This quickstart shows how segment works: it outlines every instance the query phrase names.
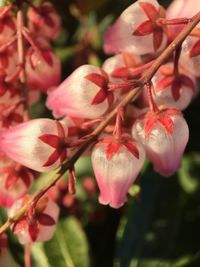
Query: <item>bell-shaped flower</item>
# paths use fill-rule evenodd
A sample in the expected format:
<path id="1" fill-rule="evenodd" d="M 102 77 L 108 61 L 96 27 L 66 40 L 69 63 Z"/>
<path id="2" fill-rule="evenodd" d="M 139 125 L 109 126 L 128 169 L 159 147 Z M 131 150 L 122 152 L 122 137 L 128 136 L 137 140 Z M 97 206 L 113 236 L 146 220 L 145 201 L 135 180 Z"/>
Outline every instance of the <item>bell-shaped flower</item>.
<path id="1" fill-rule="evenodd" d="M 136 179 L 138 174 L 142 167 L 145 157 L 145 153 L 143 147 L 138 143 L 129 138 L 124 138 L 119 141 L 109 137 L 105 138 L 95 145 L 92 152 L 91 158 L 94 171 L 98 186 L 100 191 L 99 202 L 105 205 L 109 204 L 112 208 L 119 208 L 126 202 L 127 198 L 126 196 L 129 189 Z"/>
<path id="2" fill-rule="evenodd" d="M 173 68 L 173 63 L 169 63 L 160 67 L 157 73 L 153 77 L 152 81 L 154 85 L 154 89 L 153 96 L 154 100 L 158 106 L 162 106 L 164 108 L 175 108 L 180 110 L 184 110 L 190 103 L 195 93 L 196 86 L 196 82 L 195 78 L 179 65 L 179 72 L 175 75 Z"/>
<path id="3" fill-rule="evenodd" d="M 106 32 L 104 38 L 104 49 L 106 53 L 133 52 L 134 54 L 141 55 L 152 53 L 160 51 L 165 47 L 167 42 L 167 38 L 165 33 L 165 29 L 157 23 L 157 19 L 164 17 L 165 13 L 164 9 L 160 6 L 156 0 L 138 0 L 124 11 L 117 20 Z"/>
<path id="4" fill-rule="evenodd" d="M 68 132 L 66 128 L 59 122 L 54 120 L 48 119 L 35 119 L 18 125 L 14 127 L 1 132 L 0 135 L 0 150 L 4 152 L 7 156 L 21 164 L 31 169 L 41 172 L 45 172 L 53 169 L 59 166 L 67 157 L 67 148 L 69 145 L 66 139 Z"/>
<path id="5" fill-rule="evenodd" d="M 200 76 L 199 70 L 200 66 L 200 38 L 193 36 L 188 36 L 183 43 L 182 48 L 182 50 L 180 60 L 181 63 L 187 71 L 193 75 L 194 75 L 199 78 Z M 199 24 L 198 30 L 200 30 L 200 26 Z"/>
<path id="6" fill-rule="evenodd" d="M 55 54 L 49 47 L 43 46 L 40 51 L 41 52 L 36 51 L 31 48 L 29 48 L 26 59 L 26 65 L 25 65 L 27 77 L 27 84 L 29 88 L 29 89 L 36 90 L 34 89 L 39 90 L 43 92 L 45 92 L 50 88 L 56 86 L 58 86 L 61 80 L 61 64 L 60 60 Z M 41 41 L 40 39 L 40 43 L 41 45 Z"/>
<path id="7" fill-rule="evenodd" d="M 109 80 L 112 82 L 122 82 L 122 79 L 131 79 L 132 77 L 132 70 L 134 70 L 134 68 L 141 64 L 141 57 L 137 56 L 132 53 L 122 53 L 111 57 L 105 60 L 102 67 L 105 72 L 109 75 Z"/>
<path id="8" fill-rule="evenodd" d="M 9 207 L 18 199 L 25 195 L 30 188 L 33 182 L 37 175 L 37 172 L 36 172 L 25 167 L 11 160 L 4 156 L 1 156 L 0 173 L 0 205 L 5 207 Z"/>
<path id="9" fill-rule="evenodd" d="M 114 96 L 112 92 L 109 92 L 107 86 L 108 82 L 108 78 L 105 72 L 100 68 L 95 66 L 89 65 L 83 65 L 75 70 L 67 79 L 56 88 L 54 90 L 50 90 L 48 94 L 47 107 L 52 110 L 55 117 L 60 117 L 68 115 L 72 117 L 92 119 L 97 118 L 103 115 L 108 109 L 112 104 L 114 100 Z"/>
<path id="10" fill-rule="evenodd" d="M 155 171 L 159 173 L 164 176 L 169 176 L 176 172 L 180 166 L 182 155 L 188 141 L 189 135 L 189 130 L 186 122 L 179 111 L 174 109 L 169 109 L 158 112 L 148 112 L 138 118 L 134 124 L 132 128 L 132 136 L 143 144 L 146 151 L 147 156 L 153 164 Z"/>
<path id="11" fill-rule="evenodd" d="M 166 11 L 166 18 L 169 19 L 186 18 L 190 18 L 194 16 L 197 12 L 197 10 L 200 10 L 200 1 L 198 0 L 174 0 L 170 5 Z M 183 28 L 184 26 L 184 24 L 179 24 L 175 25 L 172 25 L 168 27 L 168 32 L 170 36 L 170 39 L 174 39 Z"/>
<path id="12" fill-rule="evenodd" d="M 102 66 L 102 68 L 108 75 L 110 84 L 114 85 L 115 88 L 116 86 L 115 93 L 116 97 L 120 99 L 133 87 L 127 82 L 127 86 L 125 81 L 129 80 L 134 79 L 139 76 L 133 76 L 135 73 L 135 68 L 139 66 L 141 63 L 141 57 L 133 54 L 134 53 L 122 53 L 113 56 L 105 60 L 105 61 Z"/>
<path id="13" fill-rule="evenodd" d="M 21 244 L 25 244 L 33 242 L 42 242 L 47 241 L 51 239 L 55 231 L 58 218 L 59 214 L 59 208 L 57 204 L 51 200 L 49 200 L 45 197 L 38 202 L 32 213 L 29 209 L 17 222 L 12 225 L 12 230 L 17 236 Z M 25 196 L 25 197 L 16 201 L 10 209 L 8 213 L 11 218 L 30 198 L 30 196 Z"/>
<path id="14" fill-rule="evenodd" d="M 56 12 L 51 3 L 49 2 L 45 2 L 35 8 L 30 7 L 28 11 L 28 16 L 29 22 L 28 20 L 28 25 L 31 31 L 37 35 L 45 37 L 51 40 L 52 40 L 56 39 L 61 29 L 61 20 L 59 16 Z"/>

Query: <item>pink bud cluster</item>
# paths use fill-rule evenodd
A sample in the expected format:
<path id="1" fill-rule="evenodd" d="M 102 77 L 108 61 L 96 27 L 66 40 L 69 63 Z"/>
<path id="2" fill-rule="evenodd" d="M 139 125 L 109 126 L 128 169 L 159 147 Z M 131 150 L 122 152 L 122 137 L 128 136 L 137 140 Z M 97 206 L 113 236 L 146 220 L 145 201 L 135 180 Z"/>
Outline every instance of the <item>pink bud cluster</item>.
<path id="1" fill-rule="evenodd" d="M 61 148 L 66 144 L 61 144 L 63 139 L 68 133 L 59 122 L 48 119 L 40 119 L 35 121 L 29 120 L 28 110 L 29 106 L 35 103 L 39 100 L 41 94 L 46 92 L 52 87 L 59 85 L 61 78 L 61 64 L 60 60 L 56 55 L 50 42 L 56 39 L 61 29 L 61 19 L 50 2 L 44 2 L 38 6 L 24 1 L 12 1 L 14 3 L 0 8 L 0 131 L 2 135 L 6 134 L 7 143 L 2 144 L 0 152 L 0 205 L 8 208 L 12 207 L 9 214 L 18 209 L 21 204 L 26 202 L 22 199 L 26 194 L 35 180 L 39 176 L 39 172 L 48 170 L 48 166 L 52 164 L 56 167 L 67 157 L 67 153 Z M 26 214 L 20 222 L 13 226 L 14 232 L 19 234 L 20 243 L 26 243 L 32 241 L 43 241 L 49 239 L 52 235 L 55 229 L 55 225 L 58 215 L 58 208 L 56 204 L 51 201 L 46 206 L 43 213 L 36 217 L 34 208 L 32 214 Z M 22 138 L 18 144 L 11 145 L 13 139 L 8 140 L 8 135 L 5 133 L 12 133 L 9 131 L 14 131 L 17 139 Z M 0 250 L 5 247 L 6 242 L 4 236 L 0 236 Z M 15 151 L 9 153 L 7 148 L 3 148 L 4 145 L 10 147 L 15 147 Z M 26 125 L 27 131 L 22 130 L 25 134 L 21 136 L 21 129 Z M 39 145 L 34 142 L 37 135 L 40 140 Z M 29 165 L 30 160 L 35 163 L 35 167 Z M 24 230 L 29 227 L 29 235 Z M 19 128 L 19 132 L 15 131 L 15 127 Z M 19 155 L 21 155 L 21 160 L 17 160 Z M 47 230 L 43 230 L 48 225 Z M 22 146 L 20 150 L 20 142 Z M 32 229 L 28 226 L 32 225 Z M 41 224 L 43 228 L 40 229 Z"/>
<path id="2" fill-rule="evenodd" d="M 1 116 L 0 149 L 2 160 L 0 168 L 1 197 L 0 201 L 2 205 L 10 206 L 15 199 L 24 195 L 36 176 L 37 172 L 47 172 L 61 166 L 77 152 L 80 145 L 84 143 L 96 127 L 113 108 L 118 107 L 116 121 L 111 121 L 100 135 L 95 145 L 85 151 L 85 155 L 91 155 L 92 165 L 100 192 L 99 202 L 117 209 L 127 201 L 127 192 L 135 181 L 142 168 L 145 158 L 150 160 L 156 172 L 164 176 L 169 176 L 175 173 L 180 166 L 182 156 L 189 138 L 189 132 L 187 124 L 181 112 L 188 106 L 197 93 L 200 58 L 200 38 L 198 25 L 183 43 L 183 47 L 178 47 L 174 54 L 174 58 L 170 58 L 157 71 L 151 81 L 146 82 L 135 102 L 126 106 L 119 105 L 122 98 L 134 88 L 136 80 L 141 81 L 144 73 L 180 30 L 177 26 L 182 20 L 170 20 L 172 10 L 178 17 L 180 5 L 184 6 L 184 1 L 178 0 L 173 2 L 173 7 L 166 11 L 156 0 L 139 0 L 126 9 L 105 33 L 104 38 L 104 49 L 107 54 L 115 54 L 107 59 L 101 67 L 89 65 L 83 65 L 78 68 L 60 84 L 60 62 L 53 51 L 49 41 L 57 37 L 61 26 L 60 19 L 50 3 L 45 2 L 38 7 L 34 6 L 28 10 L 28 24 L 19 29 L 14 15 L 10 8 L 1 19 L 6 21 L 0 33 L 0 66 L 0 100 Z M 21 243 L 36 241 L 43 241 L 49 239 L 58 216 L 57 206 L 50 201 L 37 211 L 38 206 L 28 210 L 22 218 L 13 225 L 13 230 L 19 237 Z M 26 107 L 33 102 L 33 95 L 47 92 L 47 99 L 46 106 L 50 109 L 57 120 L 43 118 L 31 120 L 25 119 Z M 19 61 L 19 53 L 16 42 L 16 34 L 18 30 L 22 34 L 24 47 L 24 62 Z M 68 181 L 68 192 L 74 193 L 75 175 L 74 166 L 70 166 Z M 20 198 L 11 209 L 11 215 L 22 206 L 25 200 Z M 20 78 L 25 71 L 26 81 L 23 85 Z M 188 18 L 192 15 L 186 11 L 182 14 Z M 24 84 L 27 91 L 24 95 Z"/>

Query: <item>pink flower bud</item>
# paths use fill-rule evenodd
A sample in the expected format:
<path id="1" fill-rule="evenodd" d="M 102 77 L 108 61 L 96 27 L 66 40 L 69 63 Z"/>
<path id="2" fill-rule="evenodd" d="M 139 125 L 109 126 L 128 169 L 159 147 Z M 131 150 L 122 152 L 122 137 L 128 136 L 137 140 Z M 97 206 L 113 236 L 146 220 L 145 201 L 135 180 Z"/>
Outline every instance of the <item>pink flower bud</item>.
<path id="1" fill-rule="evenodd" d="M 25 195 L 32 184 L 34 180 L 37 175 L 37 173 L 23 166 L 12 161 L 6 157 L 1 157 L 0 176 L 0 205 L 5 207 L 9 207 L 18 199 Z"/>
<path id="2" fill-rule="evenodd" d="M 160 6 L 156 0 L 138 0 L 124 11 L 117 20 L 106 32 L 104 38 L 104 49 L 106 53 L 132 52 L 135 54 L 142 55 L 159 51 L 163 49 L 167 43 L 167 39 L 162 27 L 156 24 L 156 19 L 164 17 L 164 9 Z"/>
<path id="3" fill-rule="evenodd" d="M 112 82 L 123 82 L 122 79 L 127 79 L 131 78 L 129 70 L 137 66 L 141 63 L 141 58 L 131 53 L 121 53 L 123 54 L 118 54 L 109 58 L 106 60 L 105 61 L 102 67 L 105 72 L 109 75 L 109 80 Z"/>
<path id="4" fill-rule="evenodd" d="M 166 18 L 169 19 L 186 18 L 190 18 L 196 14 L 197 10 L 200 10 L 200 1 L 198 0 L 174 0 L 170 5 L 168 8 L 166 12 Z M 170 35 L 170 39 L 174 39 L 183 28 L 184 26 L 183 24 L 181 25 L 177 25 L 169 26 L 168 30 Z"/>
<path id="5" fill-rule="evenodd" d="M 114 208 L 118 208 L 122 206 L 126 201 L 126 195 L 130 187 L 133 183 L 142 167 L 145 158 L 145 154 L 142 146 L 138 143 L 130 139 L 124 138 L 122 142 L 119 142 L 113 139 L 109 138 L 108 139 L 104 139 L 97 144 L 93 149 L 91 158 L 94 171 L 100 191 L 99 203 L 106 205 L 108 204 Z"/>
<path id="6" fill-rule="evenodd" d="M 175 75 L 173 69 L 173 63 L 169 63 L 160 67 L 158 71 L 154 76 L 152 80 L 154 87 L 153 97 L 155 101 L 158 106 L 162 106 L 164 108 L 175 108 L 180 110 L 184 110 L 190 103 L 194 95 L 196 87 L 196 81 L 194 77 L 186 71 L 179 65 L 179 75 Z"/>
<path id="7" fill-rule="evenodd" d="M 60 60 L 53 52 L 53 51 L 48 48 L 41 49 L 41 53 L 39 53 L 31 48 L 30 47 L 26 61 L 26 64 L 27 82 L 29 89 L 31 89 L 35 90 L 36 89 L 45 92 L 50 88 L 59 84 L 61 80 L 61 64 Z"/>
<path id="8" fill-rule="evenodd" d="M 19 90 L 19 88 L 14 84 L 7 83 L 0 79 L 0 90 L 1 94 L 0 101 L 0 129 L 7 128 L 11 126 L 13 126 L 22 122 L 23 120 L 24 104 L 21 100 L 21 96 Z"/>
<path id="9" fill-rule="evenodd" d="M 86 118 L 90 119 L 97 118 L 105 113 L 112 104 L 114 100 L 113 93 L 109 92 L 107 86 L 108 80 L 107 75 L 103 72 L 101 68 L 89 65 L 83 65 L 75 70 L 60 86 L 54 90 L 50 91 L 48 96 L 47 103 L 47 107 L 52 110 L 55 117 L 61 117 L 66 115 L 79 118 Z"/>
<path id="10" fill-rule="evenodd" d="M 143 143 L 146 151 L 147 156 L 154 166 L 155 171 L 159 173 L 164 176 L 169 176 L 176 172 L 180 165 L 181 159 L 186 145 L 188 141 L 189 135 L 189 130 L 186 122 L 178 110 L 169 109 L 157 113 L 149 112 L 138 118 L 138 119 L 133 126 L 132 130 L 132 134 L 135 139 Z"/>
<path id="11" fill-rule="evenodd" d="M 21 164 L 31 169 L 41 172 L 45 172 L 53 169 L 57 167 L 66 159 L 67 155 L 67 150 L 68 144 L 66 143 L 67 127 L 65 130 L 60 122 L 49 119 L 36 119 L 18 125 L 14 127 L 4 131 L 0 132 L 0 148 L 7 156 Z"/>
<path id="12" fill-rule="evenodd" d="M 25 214 L 22 218 L 17 221 L 12 227 L 13 232 L 17 235 L 20 243 L 25 244 L 32 242 L 42 242 L 47 241 L 51 239 L 55 231 L 59 213 L 59 209 L 58 205 L 54 202 L 46 198 L 42 198 L 39 202 L 36 207 L 36 212 L 32 214 L 30 212 Z M 26 197 L 15 202 L 9 211 L 9 216 L 11 217 L 31 198 L 27 195 Z"/>
<path id="13" fill-rule="evenodd" d="M 33 9 L 34 8 L 29 8 L 28 12 L 29 26 L 30 30 L 36 34 L 37 36 L 40 35 L 52 40 L 56 39 L 61 29 L 61 20 L 59 16 L 56 12 L 51 3 L 49 2 L 44 2 L 44 3 L 37 7 L 36 6 L 37 10 Z"/>

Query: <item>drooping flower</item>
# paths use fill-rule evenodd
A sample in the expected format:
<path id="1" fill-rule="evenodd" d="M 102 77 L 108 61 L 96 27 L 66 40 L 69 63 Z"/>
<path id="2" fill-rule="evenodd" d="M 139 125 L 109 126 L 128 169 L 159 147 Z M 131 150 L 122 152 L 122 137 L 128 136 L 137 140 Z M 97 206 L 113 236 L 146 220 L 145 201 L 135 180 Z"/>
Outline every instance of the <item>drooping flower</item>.
<path id="1" fill-rule="evenodd" d="M 25 195 L 30 188 L 33 182 L 37 175 L 38 174 L 34 171 L 29 169 L 13 161 L 2 155 L 0 159 L 1 159 L 0 172 L 0 205 L 5 207 L 9 207 L 18 199 Z"/>
<path id="2" fill-rule="evenodd" d="M 122 82 L 122 79 L 130 79 L 132 78 L 131 73 L 132 75 L 132 70 L 136 67 L 141 63 L 141 58 L 131 53 L 121 53 L 106 59 L 102 67 L 105 72 L 109 75 L 109 80 L 113 82 Z"/>
<path id="3" fill-rule="evenodd" d="M 126 196 L 129 189 L 135 180 L 137 176 L 143 165 L 145 153 L 141 145 L 129 138 L 123 138 L 120 142 L 112 138 L 105 138 L 98 143 L 97 143 L 93 149 L 91 157 L 94 171 L 100 192 L 99 200 L 101 204 L 107 205 L 108 204 L 114 208 L 118 208 L 122 206 L 127 200 Z"/>
<path id="4" fill-rule="evenodd" d="M 4 152 L 7 156 L 21 164 L 29 168 L 40 172 L 44 172 L 53 169 L 57 167 L 66 159 L 67 155 L 67 150 L 68 144 L 66 139 L 68 130 L 59 122 L 54 120 L 48 119 L 35 119 L 18 125 L 14 127 L 1 132 L 0 135 L 0 150 Z"/>
<path id="5" fill-rule="evenodd" d="M 35 8 L 30 7 L 28 11 L 28 16 L 29 22 L 28 20 L 28 25 L 31 31 L 37 35 L 43 36 L 51 40 L 52 40 L 56 39 L 61 29 L 61 20 L 59 16 L 56 12 L 51 3 L 49 2 L 44 2 L 39 6 L 34 9 Z"/>
<path id="6" fill-rule="evenodd" d="M 180 166 L 181 162 L 182 155 L 188 141 L 189 135 L 189 130 L 186 122 L 179 111 L 174 109 L 170 109 L 157 112 L 148 112 L 138 118 L 134 124 L 132 130 L 132 136 L 143 144 L 146 151 L 147 156 L 153 164 L 155 171 L 159 173 L 164 176 L 169 176 L 176 172 Z"/>
<path id="7" fill-rule="evenodd" d="M 108 109 L 112 104 L 114 100 L 114 96 L 112 92 L 109 92 L 107 86 L 108 82 L 108 78 L 105 72 L 101 68 L 89 65 L 83 65 L 75 70 L 62 84 L 55 89 L 49 92 L 47 103 L 47 107 L 51 109 L 55 117 L 60 117 L 68 115 L 72 117 L 93 119 L 103 115 Z"/>
<path id="8" fill-rule="evenodd" d="M 163 27 L 157 24 L 157 19 L 165 17 L 164 9 L 160 6 L 156 0 L 138 0 L 124 11 L 117 20 L 106 32 L 104 38 L 104 49 L 106 53 L 132 52 L 139 55 L 142 55 L 150 53 L 154 53 L 161 50 L 166 46 L 167 40 L 165 32 Z"/>
<path id="9" fill-rule="evenodd" d="M 166 11 L 166 18 L 169 19 L 186 18 L 190 18 L 196 14 L 197 10 L 200 10 L 200 1 L 198 0 L 174 0 L 170 5 Z M 172 25 L 168 27 L 168 32 L 170 36 L 170 39 L 174 39 L 183 28 L 184 26 L 184 24 L 180 24 L 178 25 Z"/>
<path id="10" fill-rule="evenodd" d="M 32 242 L 42 242 L 47 241 L 52 238 L 56 228 L 56 223 L 58 219 L 59 212 L 59 208 L 57 204 L 51 200 L 46 199 L 48 198 L 42 198 L 37 204 L 36 208 L 33 210 L 29 210 L 17 221 L 12 225 L 12 230 L 18 237 L 20 244 L 26 244 Z M 31 198 L 27 194 L 25 197 L 15 202 L 9 211 L 9 216 L 13 215 Z"/>
<path id="11" fill-rule="evenodd" d="M 28 88 L 34 90 L 39 90 L 43 92 L 45 92 L 52 87 L 57 86 L 58 86 L 61 80 L 61 64 L 60 60 L 55 54 L 52 50 L 51 47 L 47 46 L 43 39 L 39 38 L 41 39 L 38 39 L 38 43 L 40 46 L 40 54 L 38 51 L 34 51 L 32 47 L 30 47 L 27 53 L 26 62 L 25 69 L 26 67 L 27 81 Z"/>
<path id="12" fill-rule="evenodd" d="M 163 108 L 175 108 L 180 110 L 184 110 L 190 103 L 195 93 L 196 82 L 194 77 L 187 72 L 186 70 L 179 66 L 179 74 L 175 74 L 173 70 L 173 63 L 168 63 L 161 66 L 158 71 L 154 76 L 152 80 L 154 87 L 153 97 L 155 101 L 158 106 L 163 106 Z"/>

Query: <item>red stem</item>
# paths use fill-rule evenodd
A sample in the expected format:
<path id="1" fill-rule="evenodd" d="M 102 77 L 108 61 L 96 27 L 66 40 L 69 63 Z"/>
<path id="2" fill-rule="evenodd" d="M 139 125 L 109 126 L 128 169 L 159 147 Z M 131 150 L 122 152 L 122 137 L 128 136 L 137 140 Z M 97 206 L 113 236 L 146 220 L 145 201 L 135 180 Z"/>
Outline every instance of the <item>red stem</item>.
<path id="1" fill-rule="evenodd" d="M 159 110 L 153 98 L 152 94 L 152 90 L 153 84 L 150 82 L 145 85 L 147 91 L 149 106 L 151 111 L 155 112 L 159 111 Z"/>
<path id="2" fill-rule="evenodd" d="M 25 83 L 25 73 L 24 69 L 25 61 L 25 56 L 24 47 L 22 31 L 24 24 L 23 12 L 20 8 L 17 13 L 17 35 L 18 53 L 18 57 L 19 65 L 22 66 L 21 72 L 20 75 L 20 79 L 21 83 Z"/>
<path id="3" fill-rule="evenodd" d="M 29 30 L 25 27 L 23 27 L 22 32 L 22 33 L 26 39 L 35 51 L 39 53 L 40 55 L 41 53 L 40 48 L 38 46 L 31 36 L 31 34 Z"/>
<path id="4" fill-rule="evenodd" d="M 123 117 L 124 109 L 123 107 L 119 107 L 116 117 L 116 121 L 115 128 L 113 132 L 114 136 L 115 134 L 116 139 L 120 141 L 122 136 L 122 129 Z"/>
<path id="5" fill-rule="evenodd" d="M 182 45 L 181 45 L 179 46 L 178 46 L 174 54 L 174 74 L 177 78 L 179 75 L 179 61 L 182 49 Z"/>
<path id="6" fill-rule="evenodd" d="M 187 24 L 193 20 L 190 18 L 184 18 L 172 19 L 168 20 L 164 18 L 159 18 L 156 20 L 156 24 L 160 26 L 169 25 L 167 26 L 172 25 L 180 25 L 184 24 L 183 25 Z"/>
<path id="7" fill-rule="evenodd" d="M 29 244 L 26 244 L 25 249 L 25 258 L 24 256 L 25 260 L 25 267 L 31 267 L 31 243 L 27 243 Z"/>

